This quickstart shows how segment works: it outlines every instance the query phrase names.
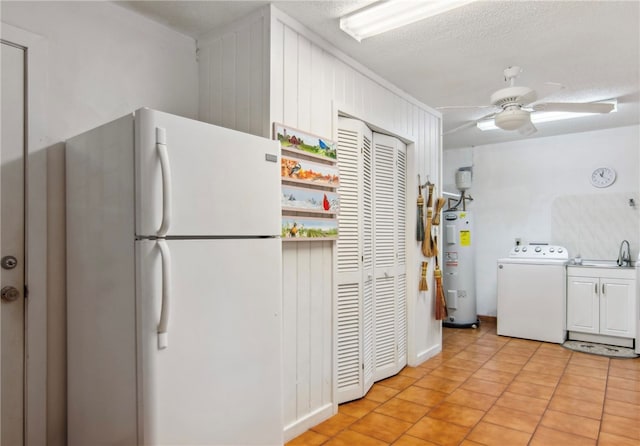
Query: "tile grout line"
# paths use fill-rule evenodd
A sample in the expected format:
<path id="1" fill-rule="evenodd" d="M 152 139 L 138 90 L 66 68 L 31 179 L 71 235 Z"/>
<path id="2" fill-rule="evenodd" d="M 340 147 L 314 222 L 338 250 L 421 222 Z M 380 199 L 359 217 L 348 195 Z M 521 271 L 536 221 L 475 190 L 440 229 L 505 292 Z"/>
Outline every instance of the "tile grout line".
<path id="1" fill-rule="evenodd" d="M 568 358 L 561 374 L 556 384 L 544 410 L 539 419 L 531 435 L 528 445 L 530 445 L 548 410 L 550 405 L 551 401 L 555 395 L 560 383 L 565 375 L 567 369 L 572 357 L 573 357 L 573 352 L 571 352 Z"/>
<path id="2" fill-rule="evenodd" d="M 484 415 L 472 426 L 469 429 L 469 430 L 462 439 L 461 442 L 465 441 L 478 425 L 486 416 L 489 411 L 494 407 L 496 403 L 504 393 L 510 384 L 514 381 L 519 372 L 517 373 L 507 384 L 488 409 L 484 411 Z M 501 345 L 499 349 L 494 352 L 490 357 L 483 362 L 483 365 L 467 378 L 458 388 L 463 387 L 461 386 L 469 380 L 474 374 L 488 362 L 492 360 L 505 346 L 510 343 L 510 340 Z M 489 334 L 489 332 L 487 332 L 480 336 L 478 340 L 480 340 Z M 477 344 L 478 341 L 476 341 L 472 344 Z"/>
<path id="3" fill-rule="evenodd" d="M 604 420 L 605 412 L 605 407 L 607 400 L 608 386 L 609 378 L 611 370 L 612 362 L 609 358 L 607 369 L 607 373 L 605 381 L 605 387 L 601 416 L 599 422 L 599 426 L 598 433 L 596 441 L 596 444 L 598 444 L 600 440 L 600 435 L 602 431 L 602 425 Z"/>
<path id="4" fill-rule="evenodd" d="M 370 400 L 378 404 L 359 417 L 350 416 L 356 419 L 335 434 L 325 439 L 321 444 L 326 444 L 330 442 L 343 432 L 348 430 L 359 420 L 373 413 L 386 416 L 395 420 L 411 424 L 390 442 L 371 436 L 367 433 L 353 431 L 389 445 L 397 443 L 404 436 L 419 438 L 407 433 L 412 427 L 439 407 L 441 407 L 452 394 L 459 390 L 474 392 L 463 388 L 472 378 L 497 384 L 501 384 L 505 387 L 497 394 L 478 392 L 495 399 L 486 410 L 482 409 L 483 414 L 480 419 L 470 426 L 438 418 L 433 419 L 468 429 L 460 441 L 463 442 L 477 427 L 482 422 L 524 433 L 529 433 L 520 429 L 493 423 L 485 420 L 486 415 L 497 406 L 497 402 L 503 397 L 513 383 L 520 378 L 523 372 L 547 375 L 543 372 L 531 372 L 523 370 L 535 359 L 536 355 L 543 355 L 542 363 L 545 357 L 566 359 L 557 379 L 553 386 L 547 386 L 547 381 L 536 382 L 535 380 L 530 382 L 525 379 L 524 384 L 552 387 L 552 392 L 546 400 L 543 410 L 526 444 L 531 444 L 536 433 L 542 425 L 542 421 L 551 409 L 550 404 L 555 397 L 559 397 L 558 391 L 562 381 L 575 375 L 580 378 L 591 379 L 598 379 L 596 375 L 580 373 L 580 368 L 605 370 L 603 399 L 600 405 L 600 416 L 596 438 L 585 437 L 578 433 L 560 430 L 552 427 L 547 428 L 560 433 L 571 435 L 598 442 L 601 436 L 605 405 L 606 405 L 611 372 L 615 365 L 611 359 L 607 359 L 606 368 L 583 363 L 584 355 L 569 351 L 569 355 L 563 358 L 552 351 L 544 348 L 545 343 L 537 343 L 534 349 L 528 351 L 527 360 L 521 365 L 516 362 L 510 363 L 519 365 L 518 371 L 514 373 L 508 370 L 490 369 L 485 370 L 500 373 L 510 373 L 511 377 L 507 382 L 494 381 L 480 377 L 474 378 L 475 374 L 493 360 L 501 360 L 497 356 L 502 353 L 507 354 L 509 348 L 522 348 L 517 339 L 509 338 L 504 342 L 499 342 L 491 338 L 499 338 L 495 333 L 495 326 L 493 332 L 491 329 L 472 335 L 455 336 L 460 332 L 453 332 L 443 338 L 442 356 L 428 367 L 417 366 L 412 368 L 420 369 L 420 377 L 408 375 L 395 375 L 409 378 L 410 384 L 406 385 L 401 389 L 385 386 L 381 382 L 373 384 L 394 391 L 394 395 L 381 402 Z M 391 414 L 377 412 L 383 405 L 397 398 L 404 402 L 422 405 L 416 401 L 406 400 L 398 398 L 399 394 L 410 388 L 418 388 L 429 391 L 438 392 L 437 388 L 423 388 L 415 384 L 427 376 L 440 379 L 448 379 L 445 372 L 445 376 L 432 375 L 433 372 L 444 367 L 470 373 L 461 380 L 453 380 L 457 385 L 432 407 L 424 406 L 427 410 L 416 422 L 401 418 Z M 559 409 L 552 409 L 567 415 L 588 418 L 595 421 L 594 417 Z M 453 359 L 459 366 L 461 361 L 474 362 L 469 369 L 448 365 Z M 447 401 L 452 405 L 457 404 L 464 408 L 481 410 L 477 407 L 462 403 Z M 586 402 L 591 402 L 578 396 L 562 396 L 564 398 Z M 469 358 L 457 358 L 457 356 L 466 352 Z M 537 399 L 542 399 L 535 396 L 524 394 L 515 394 Z M 565 385 L 582 387 L 582 385 L 574 382 Z M 524 356 L 518 354 L 523 352 L 513 351 L 511 355 Z M 489 355 L 486 349 L 493 350 Z M 480 347 L 480 351 L 476 351 L 475 347 Z M 569 368 L 575 368 L 571 374 Z M 478 355 L 483 359 L 478 359 Z"/>
<path id="5" fill-rule="evenodd" d="M 487 413 L 496 406 L 496 402 L 501 398 L 510 386 L 513 383 L 523 370 L 524 368 L 529 362 L 535 353 L 540 347 L 539 345 L 530 356 L 525 364 L 521 366 L 518 372 L 514 374 L 513 378 L 511 379 L 489 409 Z M 496 353 L 496 354 L 512 341 L 510 340 L 504 344 Z M 535 428 L 533 433 L 531 433 L 529 439 L 526 444 L 530 443 L 534 433 L 535 433 Z M 499 426 L 488 421 L 484 422 Z M 481 420 L 479 420 L 478 424 L 486 415 L 486 413 Z M 512 429 L 517 431 L 522 432 L 516 429 Z M 507 427 L 505 426 L 500 426 L 501 427 Z"/>

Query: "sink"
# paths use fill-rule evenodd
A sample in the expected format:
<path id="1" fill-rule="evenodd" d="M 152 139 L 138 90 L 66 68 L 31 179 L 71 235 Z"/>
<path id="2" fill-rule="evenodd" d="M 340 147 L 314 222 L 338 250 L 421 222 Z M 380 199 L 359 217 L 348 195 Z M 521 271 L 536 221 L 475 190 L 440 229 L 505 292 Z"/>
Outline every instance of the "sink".
<path id="1" fill-rule="evenodd" d="M 616 260 L 591 260 L 583 259 L 581 264 L 576 264 L 572 258 L 569 264 L 571 266 L 593 267 L 602 268 L 619 268 L 624 269 L 631 268 L 635 267 L 635 262 L 631 262 L 631 266 L 618 266 Z"/>

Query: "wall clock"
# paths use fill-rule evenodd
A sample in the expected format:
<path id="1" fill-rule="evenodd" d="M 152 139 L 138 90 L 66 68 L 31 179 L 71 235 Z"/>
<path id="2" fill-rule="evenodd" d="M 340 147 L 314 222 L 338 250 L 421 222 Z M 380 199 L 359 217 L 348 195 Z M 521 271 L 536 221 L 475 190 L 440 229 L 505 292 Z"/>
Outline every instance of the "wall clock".
<path id="1" fill-rule="evenodd" d="M 616 173 L 614 169 L 607 167 L 599 167 L 594 170 L 591 175 L 591 182 L 593 186 L 601 188 L 607 187 L 614 183 L 616 179 Z"/>

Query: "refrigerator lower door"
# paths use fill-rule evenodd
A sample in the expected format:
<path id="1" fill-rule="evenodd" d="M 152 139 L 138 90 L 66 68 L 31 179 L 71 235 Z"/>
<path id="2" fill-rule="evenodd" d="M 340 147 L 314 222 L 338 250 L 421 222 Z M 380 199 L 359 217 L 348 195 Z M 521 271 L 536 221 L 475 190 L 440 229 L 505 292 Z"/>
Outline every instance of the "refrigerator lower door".
<path id="1" fill-rule="evenodd" d="M 281 314 L 281 239 L 235 239 L 173 240 L 162 241 L 144 240 L 136 242 L 137 280 L 138 395 L 139 445 L 283 445 Z M 158 342 L 158 327 L 163 309 L 163 271 L 162 262 L 170 255 L 170 290 L 165 289 L 164 310 L 167 328 L 162 346 Z M 166 243 L 164 254 L 157 243 Z"/>

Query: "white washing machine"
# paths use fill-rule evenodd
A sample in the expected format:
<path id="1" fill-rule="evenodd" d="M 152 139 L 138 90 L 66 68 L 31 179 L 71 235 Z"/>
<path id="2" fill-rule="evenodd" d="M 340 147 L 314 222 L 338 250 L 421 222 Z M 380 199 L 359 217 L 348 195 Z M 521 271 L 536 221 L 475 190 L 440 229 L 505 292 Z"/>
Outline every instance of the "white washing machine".
<path id="1" fill-rule="evenodd" d="M 635 353 L 640 355 L 640 253 L 639 251 L 638 256 L 636 263 L 636 274 L 637 278 L 636 283 L 636 297 L 638 304 L 636 305 L 637 309 L 636 326 L 635 352 Z"/>
<path id="2" fill-rule="evenodd" d="M 509 257 L 498 260 L 497 285 L 497 334 L 507 336 L 562 344 L 566 339 L 566 266 L 569 260 L 567 250 L 561 246 L 533 243 L 528 245 L 516 246 L 511 250 Z"/>

